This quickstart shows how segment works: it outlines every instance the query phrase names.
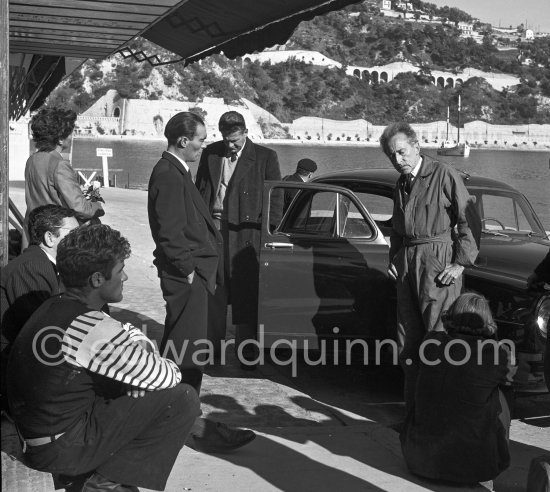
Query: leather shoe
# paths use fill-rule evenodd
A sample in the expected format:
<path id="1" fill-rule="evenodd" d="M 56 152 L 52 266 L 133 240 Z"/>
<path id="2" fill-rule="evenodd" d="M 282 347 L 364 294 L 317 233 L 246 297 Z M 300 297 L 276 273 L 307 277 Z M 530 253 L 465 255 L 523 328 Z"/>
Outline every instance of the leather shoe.
<path id="1" fill-rule="evenodd" d="M 198 451 L 206 453 L 224 453 L 232 451 L 241 447 L 251 442 L 256 436 L 254 431 L 234 428 L 220 422 L 216 422 L 206 419 L 201 419 L 204 423 L 203 431 L 199 433 L 192 430 L 187 440 L 186 445 Z"/>
<path id="2" fill-rule="evenodd" d="M 109 480 L 100 474 L 96 472 L 88 478 L 85 482 L 81 492 L 139 492 L 139 490 L 136 486 L 123 485 Z"/>

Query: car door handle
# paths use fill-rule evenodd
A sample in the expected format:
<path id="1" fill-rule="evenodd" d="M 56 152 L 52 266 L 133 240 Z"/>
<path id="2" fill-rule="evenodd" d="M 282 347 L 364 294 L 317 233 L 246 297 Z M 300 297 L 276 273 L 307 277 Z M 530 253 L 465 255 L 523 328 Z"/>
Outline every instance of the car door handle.
<path id="1" fill-rule="evenodd" d="M 265 243 L 265 247 L 267 248 L 274 249 L 293 249 L 293 244 L 289 243 L 279 242 L 271 242 L 269 243 Z"/>

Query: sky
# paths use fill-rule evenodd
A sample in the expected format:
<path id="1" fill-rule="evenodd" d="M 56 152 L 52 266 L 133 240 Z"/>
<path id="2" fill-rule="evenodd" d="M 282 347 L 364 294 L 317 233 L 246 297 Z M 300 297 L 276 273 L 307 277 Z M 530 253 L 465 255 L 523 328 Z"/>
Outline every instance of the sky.
<path id="1" fill-rule="evenodd" d="M 426 2 L 442 6 L 456 7 L 479 19 L 483 22 L 488 22 L 495 26 L 509 27 L 511 25 L 515 27 L 527 21 L 527 27 L 536 31 L 550 32 L 550 0 L 426 0 Z"/>

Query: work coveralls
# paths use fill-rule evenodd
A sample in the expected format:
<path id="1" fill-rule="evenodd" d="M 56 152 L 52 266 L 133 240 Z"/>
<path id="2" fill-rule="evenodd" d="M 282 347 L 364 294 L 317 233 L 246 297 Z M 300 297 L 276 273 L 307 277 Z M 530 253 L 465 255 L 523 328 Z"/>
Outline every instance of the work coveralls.
<path id="1" fill-rule="evenodd" d="M 462 275 L 452 285 L 442 285 L 435 279 L 451 262 L 464 266 L 473 265 L 478 253 L 478 248 L 472 232 L 472 227 L 478 239 L 481 224 L 474 200 L 469 194 L 460 176 L 454 169 L 427 156 L 422 156 L 423 161 L 408 196 L 404 191 L 405 175 L 400 176 L 394 192 L 394 205 L 390 251 L 390 261 L 397 268 L 398 340 L 400 352 L 399 358 L 405 374 L 405 401 L 408 408 L 413 401 L 419 360 L 419 348 L 427 332 L 443 330 L 441 315 L 462 292 Z"/>

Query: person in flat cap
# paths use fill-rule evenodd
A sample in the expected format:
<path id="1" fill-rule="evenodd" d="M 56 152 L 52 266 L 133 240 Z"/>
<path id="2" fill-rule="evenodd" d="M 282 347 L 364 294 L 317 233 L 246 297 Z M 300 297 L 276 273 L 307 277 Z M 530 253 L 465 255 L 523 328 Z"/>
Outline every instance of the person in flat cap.
<path id="1" fill-rule="evenodd" d="M 312 160 L 308 158 L 304 158 L 299 161 L 297 165 L 296 171 L 294 174 L 288 175 L 283 178 L 283 181 L 298 182 L 306 182 L 310 179 L 312 174 L 317 170 L 317 164 Z M 298 191 L 297 189 L 285 189 L 283 210 L 285 213 L 292 200 Z"/>

